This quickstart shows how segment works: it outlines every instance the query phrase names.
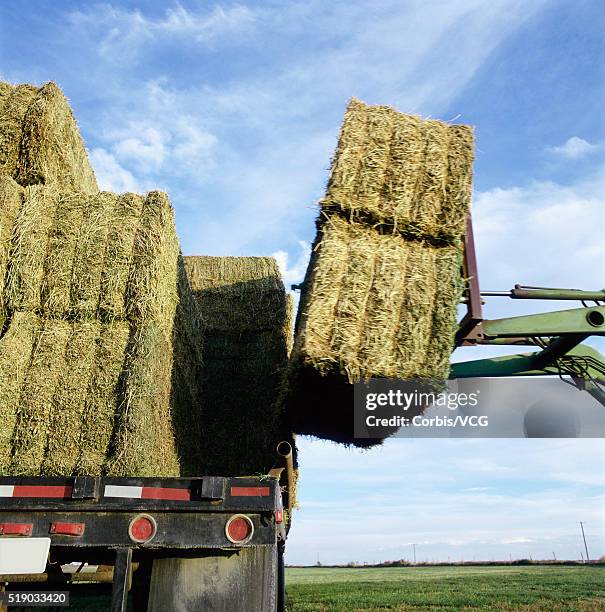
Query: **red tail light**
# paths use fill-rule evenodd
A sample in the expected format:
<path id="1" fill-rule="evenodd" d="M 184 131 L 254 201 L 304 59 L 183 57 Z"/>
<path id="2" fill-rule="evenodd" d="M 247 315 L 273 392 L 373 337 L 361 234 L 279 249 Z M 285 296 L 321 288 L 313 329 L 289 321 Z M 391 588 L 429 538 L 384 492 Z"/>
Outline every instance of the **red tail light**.
<path id="1" fill-rule="evenodd" d="M 254 531 L 254 527 L 252 521 L 248 516 L 239 514 L 231 517 L 227 522 L 225 529 L 226 536 L 229 541 L 235 544 L 243 544 L 248 542 L 252 538 Z"/>
<path id="2" fill-rule="evenodd" d="M 152 516 L 145 514 L 141 514 L 134 518 L 129 525 L 129 536 L 132 541 L 136 543 L 144 543 L 150 541 L 155 535 L 157 531 L 157 524 L 155 520 Z"/>

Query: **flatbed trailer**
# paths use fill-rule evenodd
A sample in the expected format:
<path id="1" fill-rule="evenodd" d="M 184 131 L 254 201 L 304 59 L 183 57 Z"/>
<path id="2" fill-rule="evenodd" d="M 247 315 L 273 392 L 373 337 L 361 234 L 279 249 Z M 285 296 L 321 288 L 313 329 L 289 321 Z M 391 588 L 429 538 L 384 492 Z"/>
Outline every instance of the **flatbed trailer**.
<path id="1" fill-rule="evenodd" d="M 22 606 L 34 601 L 35 593 L 66 592 L 72 595 L 111 593 L 111 611 L 140 610 L 222 610 L 232 612 L 240 610 L 279 611 L 284 609 L 283 553 L 286 535 L 285 516 L 278 472 L 266 477 L 134 478 L 76 477 L 0 477 L 0 582 L 3 586 L 2 598 L 9 610 L 20 600 Z M 67 564 L 78 564 L 81 571 L 65 572 Z"/>

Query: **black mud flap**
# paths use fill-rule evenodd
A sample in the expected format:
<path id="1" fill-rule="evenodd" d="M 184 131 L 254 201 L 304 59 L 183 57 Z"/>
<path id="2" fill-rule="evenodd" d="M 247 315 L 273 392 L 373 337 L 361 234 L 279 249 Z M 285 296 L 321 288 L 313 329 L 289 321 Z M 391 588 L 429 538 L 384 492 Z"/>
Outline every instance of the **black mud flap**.
<path id="1" fill-rule="evenodd" d="M 167 558 L 154 560 L 150 587 L 148 612 L 194 612 L 204 610 L 212 610 L 218 612 L 248 612 L 252 611 L 277 612 L 279 595 L 279 555 L 277 545 L 248 547 L 229 551 L 217 551 L 204 557 L 188 558 Z"/>

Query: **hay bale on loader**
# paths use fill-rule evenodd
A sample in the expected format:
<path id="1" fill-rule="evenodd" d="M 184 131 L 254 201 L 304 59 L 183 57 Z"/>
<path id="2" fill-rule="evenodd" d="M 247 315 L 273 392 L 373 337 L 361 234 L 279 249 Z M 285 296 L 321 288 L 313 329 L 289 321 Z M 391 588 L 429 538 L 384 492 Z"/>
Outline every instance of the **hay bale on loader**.
<path id="1" fill-rule="evenodd" d="M 2 473 L 33 475 L 85 473 L 89 474 L 178 476 L 202 467 L 181 459 L 200 423 L 198 380 L 187 380 L 196 401 L 182 405 L 174 388 L 177 377 L 197 375 L 199 349 L 191 353 L 180 339 L 188 335 L 195 346 L 201 344 L 198 314 L 185 277 L 170 202 L 164 193 L 152 192 L 147 197 L 101 193 L 93 195 L 59 191 L 53 186 L 36 185 L 23 189 L 23 202 L 13 225 L 3 293 L 9 321 L 0 343 L 0 410 L 5 427 L 0 455 Z M 189 361 L 189 370 L 175 375 L 174 364 Z M 186 428 L 183 413 L 187 413 L 191 422 Z"/>
<path id="2" fill-rule="evenodd" d="M 325 196 L 320 203 L 323 213 L 333 212 L 368 226 L 379 226 L 383 230 L 411 240 L 419 240 L 437 245 L 447 245 L 459 242 L 464 235 L 466 218 L 470 209 L 472 179 L 473 143 L 473 131 L 469 126 L 448 124 L 435 120 L 423 120 L 418 117 L 400 113 L 386 106 L 369 106 L 353 98 L 345 114 Z"/>
<path id="3" fill-rule="evenodd" d="M 353 99 L 348 108 L 333 163 L 330 179 L 317 223 L 318 231 L 302 291 L 285 400 L 294 431 L 361 447 L 381 443 L 380 439 L 355 439 L 353 431 L 353 383 L 372 378 L 433 379 L 448 378 L 449 357 L 453 349 L 457 308 L 464 285 L 461 272 L 464 230 L 470 204 L 473 130 L 465 126 L 454 126 L 403 115 L 387 107 L 371 107 Z"/>
<path id="4" fill-rule="evenodd" d="M 61 90 L 55 83 L 49 82 L 39 88 L 29 85 L 12 86 L 1 81 L 0 86 L 0 174 L 8 175 L 24 186 L 36 184 L 53 184 L 62 190 L 73 190 L 96 194 L 99 189 L 74 117 L 68 102 Z"/>
<path id="5" fill-rule="evenodd" d="M 208 415 L 204 423 L 204 437 L 207 458 L 206 473 L 249 474 L 267 473 L 276 461 L 275 447 L 282 440 L 291 440 L 291 434 L 286 428 L 278 398 L 291 344 L 292 302 L 286 293 L 276 261 L 268 257 L 185 257 L 185 267 L 204 322 L 203 356 L 205 373 L 204 402 Z"/>

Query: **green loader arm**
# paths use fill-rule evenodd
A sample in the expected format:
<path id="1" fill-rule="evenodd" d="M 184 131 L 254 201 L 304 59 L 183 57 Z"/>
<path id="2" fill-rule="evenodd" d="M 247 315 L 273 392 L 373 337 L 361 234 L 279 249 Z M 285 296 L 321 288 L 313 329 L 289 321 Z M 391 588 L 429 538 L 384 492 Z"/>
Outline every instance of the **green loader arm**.
<path id="1" fill-rule="evenodd" d="M 472 220 L 469 214 L 464 242 L 463 274 L 467 282 L 465 295 L 466 313 L 460 322 L 456 336 L 456 346 L 491 345 L 523 345 L 538 348 L 535 352 L 452 364 L 450 378 L 554 375 L 569 376 L 576 386 L 588 392 L 605 406 L 605 359 L 598 351 L 582 343 L 591 336 L 605 337 L 605 288 L 596 291 L 516 285 L 509 291 L 480 291 Z M 483 298 L 487 296 L 526 300 L 574 300 L 582 303 L 584 307 L 494 320 L 483 319 Z"/>
<path id="2" fill-rule="evenodd" d="M 605 306 L 595 306 L 494 320 L 482 320 L 476 327 L 472 336 L 466 339 L 465 345 L 520 345 L 533 346 L 540 349 L 534 352 L 456 363 L 452 365 L 450 378 L 521 376 L 542 376 L 546 375 L 569 376 L 577 387 L 587 391 L 605 406 L 605 359 L 600 352 L 582 342 L 590 336 L 605 336 Z"/>
<path id="3" fill-rule="evenodd" d="M 504 377 L 553 375 L 560 376 L 564 374 L 570 375 L 577 387 L 587 391 L 598 401 L 605 406 L 605 359 L 600 352 L 585 344 L 581 344 L 568 351 L 566 363 L 575 364 L 580 368 L 575 372 L 567 371 L 555 365 L 546 366 L 542 369 L 535 369 L 534 365 L 539 352 L 496 357 L 451 364 L 450 379 L 482 377 Z"/>

